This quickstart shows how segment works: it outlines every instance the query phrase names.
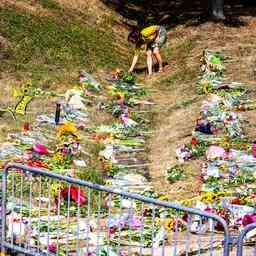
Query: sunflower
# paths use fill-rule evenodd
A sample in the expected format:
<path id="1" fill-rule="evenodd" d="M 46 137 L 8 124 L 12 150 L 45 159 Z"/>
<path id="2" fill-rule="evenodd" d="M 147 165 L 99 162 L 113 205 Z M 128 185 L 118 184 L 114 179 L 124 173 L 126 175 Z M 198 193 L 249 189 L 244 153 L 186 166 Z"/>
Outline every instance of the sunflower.
<path id="1" fill-rule="evenodd" d="M 167 231 L 172 231 L 175 227 L 175 220 L 172 218 L 167 218 L 164 223 L 164 226 Z"/>
<path id="2" fill-rule="evenodd" d="M 77 128 L 73 125 L 75 124 L 69 123 L 68 122 L 63 124 L 57 128 L 57 134 L 59 138 L 62 138 L 67 135 L 71 135 L 75 137 L 78 140 L 80 140 L 80 136 L 77 131 Z"/>
<path id="3" fill-rule="evenodd" d="M 123 92 L 118 91 L 117 93 L 116 91 L 116 94 L 114 96 L 116 100 L 119 100 L 124 99 L 125 96 Z"/>
<path id="4" fill-rule="evenodd" d="M 226 148 L 230 148 L 230 139 L 227 137 L 225 137 L 221 140 L 220 145 L 221 147 Z"/>
<path id="5" fill-rule="evenodd" d="M 206 95 L 209 91 L 208 88 L 209 90 L 208 84 L 205 84 L 203 87 L 203 91 Z"/>
<path id="6" fill-rule="evenodd" d="M 59 195 L 59 191 L 60 191 L 62 187 L 61 184 L 57 183 L 53 183 L 52 185 L 51 183 L 51 188 L 50 189 L 52 197 L 55 197 Z"/>

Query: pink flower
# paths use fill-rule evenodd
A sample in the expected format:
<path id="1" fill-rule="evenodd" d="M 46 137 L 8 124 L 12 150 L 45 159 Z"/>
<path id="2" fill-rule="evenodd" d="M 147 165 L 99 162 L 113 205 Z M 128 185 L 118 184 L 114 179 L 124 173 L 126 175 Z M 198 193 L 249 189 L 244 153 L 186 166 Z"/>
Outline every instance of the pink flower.
<path id="1" fill-rule="evenodd" d="M 51 253 L 56 254 L 57 252 L 57 248 L 55 243 L 51 243 L 53 244 L 49 244 L 48 247 L 48 251 Z"/>
<path id="2" fill-rule="evenodd" d="M 141 224 L 142 225 L 140 220 L 137 218 L 139 217 L 133 216 L 131 220 L 131 227 L 137 229 L 141 228 Z"/>
<path id="3" fill-rule="evenodd" d="M 33 150 L 37 153 L 41 155 L 47 155 L 49 153 L 48 150 L 44 145 L 38 143 L 33 146 Z"/>
<path id="4" fill-rule="evenodd" d="M 243 226 L 247 226 L 248 225 L 256 222 L 256 214 L 252 214 L 254 215 L 246 215 L 242 218 L 242 222 Z"/>
<path id="5" fill-rule="evenodd" d="M 121 251 L 120 254 L 120 256 L 128 256 L 128 252 L 126 251 Z"/>
<path id="6" fill-rule="evenodd" d="M 214 214 L 215 212 L 216 211 L 212 208 L 208 207 L 205 209 L 205 212 Z"/>

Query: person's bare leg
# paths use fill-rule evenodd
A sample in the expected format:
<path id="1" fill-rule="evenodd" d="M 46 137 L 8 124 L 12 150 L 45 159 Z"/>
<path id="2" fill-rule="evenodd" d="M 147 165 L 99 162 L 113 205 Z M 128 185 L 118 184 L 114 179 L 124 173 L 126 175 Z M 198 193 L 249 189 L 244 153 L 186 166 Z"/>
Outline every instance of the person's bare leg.
<path id="1" fill-rule="evenodd" d="M 152 50 L 147 50 L 147 59 L 148 73 L 149 76 L 152 75 Z"/>
<path id="2" fill-rule="evenodd" d="M 157 46 L 155 49 L 154 47 L 153 53 L 156 57 L 159 65 L 159 72 L 162 72 L 163 70 L 163 63 L 162 58 L 160 54 L 159 48 Z"/>

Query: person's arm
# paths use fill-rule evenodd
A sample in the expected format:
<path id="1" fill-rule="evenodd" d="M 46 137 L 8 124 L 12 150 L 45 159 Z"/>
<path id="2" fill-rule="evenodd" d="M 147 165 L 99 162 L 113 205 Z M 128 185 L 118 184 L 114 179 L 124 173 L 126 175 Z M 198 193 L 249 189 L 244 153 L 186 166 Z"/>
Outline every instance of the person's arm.
<path id="1" fill-rule="evenodd" d="M 128 72 L 133 72 L 135 66 L 138 60 L 139 55 L 137 54 L 135 54 L 133 58 L 133 60 L 130 68 Z"/>
<path id="2" fill-rule="evenodd" d="M 157 34 L 155 39 L 155 43 L 158 43 L 156 44 L 160 43 L 160 26 L 156 32 L 156 34 Z"/>

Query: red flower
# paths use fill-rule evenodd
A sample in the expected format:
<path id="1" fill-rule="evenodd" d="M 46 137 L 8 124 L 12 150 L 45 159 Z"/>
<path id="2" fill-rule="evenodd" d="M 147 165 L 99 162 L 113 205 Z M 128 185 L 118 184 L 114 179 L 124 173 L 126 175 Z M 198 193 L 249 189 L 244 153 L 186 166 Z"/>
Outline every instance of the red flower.
<path id="1" fill-rule="evenodd" d="M 71 186 L 70 189 L 70 199 L 75 202 L 79 205 L 82 205 L 86 203 L 87 202 L 87 198 L 85 197 L 84 193 L 80 188 L 80 192 L 79 189 L 77 187 L 73 186 Z M 61 197 L 67 200 L 68 200 L 69 190 L 69 188 L 66 188 L 61 191 Z"/>
<path id="2" fill-rule="evenodd" d="M 241 202 L 240 198 L 235 198 L 231 200 L 231 204 L 240 205 L 241 205 Z"/>
<path id="3" fill-rule="evenodd" d="M 109 230 L 109 236 L 114 235 L 116 232 L 116 228 L 115 227 L 111 227 Z"/>
<path id="4" fill-rule="evenodd" d="M 217 211 L 217 215 L 218 215 L 226 221 L 228 225 L 230 222 L 230 211 L 226 209 L 220 209 Z M 221 223 L 219 222 L 217 222 L 216 227 L 215 226 L 216 230 L 221 231 L 223 231 L 223 227 Z"/>
<path id="5" fill-rule="evenodd" d="M 198 142 L 196 138 L 194 136 L 191 141 L 191 144 L 195 146 L 196 144 L 197 146 Z"/>

